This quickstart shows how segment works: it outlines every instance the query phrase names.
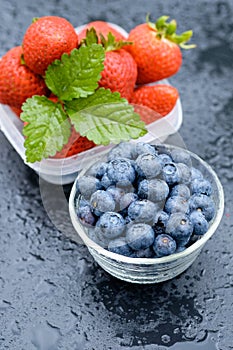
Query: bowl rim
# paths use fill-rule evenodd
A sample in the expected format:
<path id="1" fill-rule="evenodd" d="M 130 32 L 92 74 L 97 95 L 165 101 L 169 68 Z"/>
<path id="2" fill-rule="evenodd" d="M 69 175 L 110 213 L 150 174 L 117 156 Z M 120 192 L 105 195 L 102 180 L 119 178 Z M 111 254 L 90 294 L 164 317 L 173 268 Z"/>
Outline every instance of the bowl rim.
<path id="1" fill-rule="evenodd" d="M 78 219 L 75 210 L 75 206 L 74 201 L 76 193 L 76 183 L 79 177 L 80 177 L 88 170 L 84 168 L 78 175 L 72 187 L 69 199 L 69 211 L 71 220 L 76 232 L 82 240 L 86 245 L 88 249 L 91 248 L 98 252 L 98 254 L 119 262 L 126 263 L 133 265 L 152 265 L 168 263 L 187 256 L 193 253 L 202 247 L 210 238 L 213 235 L 220 223 L 223 215 L 224 209 L 224 193 L 222 185 L 216 173 L 210 165 L 196 154 L 186 149 L 185 150 L 190 156 L 194 158 L 203 165 L 206 170 L 211 173 L 215 183 L 219 197 L 219 201 L 218 205 L 214 219 L 209 228 L 208 231 L 195 242 L 184 250 L 184 251 L 172 254 L 168 256 L 153 258 L 136 258 L 124 256 L 116 253 L 111 252 L 104 248 L 99 245 L 89 238 L 84 229 L 82 225 Z M 163 143 L 163 145 L 172 148 L 180 149 L 184 150 L 184 148 L 179 147 Z"/>

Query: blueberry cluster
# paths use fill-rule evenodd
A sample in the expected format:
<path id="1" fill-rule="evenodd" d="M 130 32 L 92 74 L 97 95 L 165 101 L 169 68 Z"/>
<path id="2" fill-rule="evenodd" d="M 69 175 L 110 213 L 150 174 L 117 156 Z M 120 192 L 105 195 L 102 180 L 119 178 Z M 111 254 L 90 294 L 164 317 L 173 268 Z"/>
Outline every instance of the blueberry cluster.
<path id="1" fill-rule="evenodd" d="M 169 148 L 164 145 L 153 145 L 141 142 L 137 143 L 131 143 L 123 142 L 111 149 L 105 161 L 97 162 L 88 170 L 84 176 L 77 178 L 77 215 L 82 224 L 88 227 L 88 234 L 93 241 L 112 252 L 131 257 L 150 258 L 166 256 L 183 250 L 206 232 L 215 214 L 215 205 L 211 196 L 212 192 L 211 184 L 198 169 L 192 166 L 190 156 L 185 150 L 174 148 Z"/>

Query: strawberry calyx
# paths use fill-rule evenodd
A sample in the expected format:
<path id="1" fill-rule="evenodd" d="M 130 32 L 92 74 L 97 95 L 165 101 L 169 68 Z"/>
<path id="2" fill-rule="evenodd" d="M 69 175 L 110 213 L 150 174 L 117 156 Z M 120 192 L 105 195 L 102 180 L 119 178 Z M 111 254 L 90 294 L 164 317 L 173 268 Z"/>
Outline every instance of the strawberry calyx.
<path id="1" fill-rule="evenodd" d="M 121 40 L 117 41 L 116 40 L 115 36 L 110 32 L 108 33 L 107 38 L 101 33 L 99 35 L 99 39 L 97 33 L 94 27 L 89 28 L 91 29 L 87 29 L 86 33 L 86 37 L 81 41 L 81 45 L 85 45 L 88 46 L 94 44 L 98 44 L 98 43 L 102 45 L 105 51 L 105 52 L 112 51 L 120 50 L 122 47 L 133 44 L 133 42 L 125 41 Z"/>
<path id="2" fill-rule="evenodd" d="M 20 57 L 20 61 L 21 65 L 26 65 L 23 53 L 22 53 Z"/>
<path id="3" fill-rule="evenodd" d="M 100 32 L 101 43 L 103 46 L 105 50 L 105 52 L 118 50 L 127 45 L 132 45 L 133 43 L 134 42 L 124 41 L 122 40 L 116 41 L 115 36 L 110 32 L 109 31 L 107 38 L 107 40 Z"/>
<path id="4" fill-rule="evenodd" d="M 185 49 L 189 49 L 194 48 L 197 46 L 194 44 L 187 44 L 187 43 L 191 38 L 193 34 L 193 30 L 186 31 L 180 34 L 176 34 L 177 24 L 176 20 L 172 20 L 168 23 L 169 16 L 162 16 L 157 19 L 155 23 L 150 22 L 149 17 L 149 15 L 147 15 L 146 20 L 147 23 L 150 28 L 156 32 L 156 37 L 161 40 L 165 38 L 166 39 L 178 45 L 182 48 Z"/>
<path id="5" fill-rule="evenodd" d="M 32 23 L 34 23 L 40 19 L 40 17 L 35 17 L 32 19 Z"/>

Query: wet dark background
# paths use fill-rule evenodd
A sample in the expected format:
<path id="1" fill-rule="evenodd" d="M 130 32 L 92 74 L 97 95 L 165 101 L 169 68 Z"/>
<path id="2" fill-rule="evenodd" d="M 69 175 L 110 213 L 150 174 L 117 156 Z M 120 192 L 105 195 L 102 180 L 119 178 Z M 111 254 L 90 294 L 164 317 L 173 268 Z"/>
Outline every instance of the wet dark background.
<path id="1" fill-rule="evenodd" d="M 102 1 L 88 0 L 73 1 L 69 0 L 8 1 L 0 0 L 0 56 L 12 47 L 20 44 L 24 33 L 34 16 L 55 15 L 66 17 L 75 26 L 97 19 L 101 19 L 117 23 L 129 31 L 134 26 L 144 21 L 147 12 L 151 13 L 153 19 L 165 13 L 178 20 L 179 31 L 194 29 L 193 41 L 198 45 L 195 50 L 183 52 L 184 62 L 180 72 L 169 81 L 179 89 L 185 118 L 180 132 L 188 149 L 197 153 L 211 164 L 221 179 L 224 186 L 226 199 L 225 212 L 219 228 L 196 261 L 185 273 L 170 281 L 157 285 L 145 286 L 131 285 L 112 278 L 95 264 L 85 248 L 72 242 L 50 221 L 42 202 L 37 175 L 26 166 L 0 132 L 0 349 L 21 350 L 104 350 L 133 349 L 160 350 L 164 349 L 179 350 L 224 350 L 233 349 L 233 270 L 232 237 L 233 215 L 232 206 L 233 186 L 232 158 L 233 148 L 233 1 L 197 1 L 171 0 L 144 1 L 134 0 Z"/>

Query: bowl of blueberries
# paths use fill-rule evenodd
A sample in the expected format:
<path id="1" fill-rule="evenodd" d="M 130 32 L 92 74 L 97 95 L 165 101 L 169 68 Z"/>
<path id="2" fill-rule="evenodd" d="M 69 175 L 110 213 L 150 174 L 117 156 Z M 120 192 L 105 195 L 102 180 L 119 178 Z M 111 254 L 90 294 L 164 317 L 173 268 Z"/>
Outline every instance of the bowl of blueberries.
<path id="1" fill-rule="evenodd" d="M 167 144 L 136 142 L 122 142 L 98 157 L 95 162 L 80 172 L 72 188 L 69 203 L 69 208 L 71 220 L 76 231 L 97 263 L 110 274 L 122 280 L 135 283 L 156 283 L 171 279 L 185 271 L 195 260 L 206 243 L 215 232 L 222 218 L 224 207 L 224 195 L 221 183 L 212 168 L 196 154 L 182 148 Z"/>

